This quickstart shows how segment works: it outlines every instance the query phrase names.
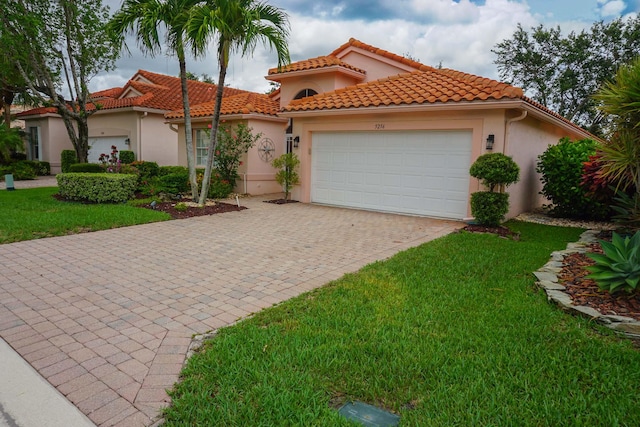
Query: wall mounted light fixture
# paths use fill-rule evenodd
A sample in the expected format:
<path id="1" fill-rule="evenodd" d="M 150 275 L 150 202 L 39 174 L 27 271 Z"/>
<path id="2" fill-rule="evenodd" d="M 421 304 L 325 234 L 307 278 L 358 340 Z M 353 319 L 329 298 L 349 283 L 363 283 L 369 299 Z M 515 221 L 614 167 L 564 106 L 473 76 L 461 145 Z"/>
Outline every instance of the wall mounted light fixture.
<path id="1" fill-rule="evenodd" d="M 489 134 L 486 140 L 486 150 L 490 151 L 494 148 L 493 147 L 495 141 L 495 137 L 494 134 Z"/>
<path id="2" fill-rule="evenodd" d="M 130 138 L 127 137 L 124 142 L 126 143 L 124 144 L 130 145 Z"/>
<path id="3" fill-rule="evenodd" d="M 300 141 L 300 137 L 298 136 L 296 136 L 293 140 L 293 144 L 294 148 L 298 148 L 299 146 Z"/>

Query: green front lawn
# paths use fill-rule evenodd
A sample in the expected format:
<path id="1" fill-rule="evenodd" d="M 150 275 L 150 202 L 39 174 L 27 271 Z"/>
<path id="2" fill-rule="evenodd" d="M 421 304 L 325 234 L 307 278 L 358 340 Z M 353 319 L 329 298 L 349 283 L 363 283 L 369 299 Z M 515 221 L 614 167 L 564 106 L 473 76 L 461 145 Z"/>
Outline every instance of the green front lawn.
<path id="1" fill-rule="evenodd" d="M 94 231 L 165 220 L 170 219 L 168 214 L 121 204 L 86 204 L 58 201 L 51 196 L 59 191 L 55 186 L 45 188 L 23 189 L 12 191 L 0 191 L 0 244 L 45 237 L 65 235 L 86 231 Z"/>
<path id="2" fill-rule="evenodd" d="M 532 272 L 548 261 L 550 253 L 577 239 L 581 230 L 515 222 L 508 225 L 522 233 L 521 241 L 504 240 L 493 235 L 453 234 L 402 253 L 387 261 L 375 263 L 324 287 L 263 311 L 237 325 L 220 330 L 201 352 L 190 359 L 172 395 L 173 403 L 165 412 L 167 426 L 205 425 L 244 426 L 327 426 L 350 425 L 338 415 L 335 408 L 347 401 L 360 400 L 398 413 L 404 426 L 640 426 L 640 354 L 628 341 L 615 337 L 586 320 L 569 316 L 547 302 L 544 293 L 535 288 Z"/>

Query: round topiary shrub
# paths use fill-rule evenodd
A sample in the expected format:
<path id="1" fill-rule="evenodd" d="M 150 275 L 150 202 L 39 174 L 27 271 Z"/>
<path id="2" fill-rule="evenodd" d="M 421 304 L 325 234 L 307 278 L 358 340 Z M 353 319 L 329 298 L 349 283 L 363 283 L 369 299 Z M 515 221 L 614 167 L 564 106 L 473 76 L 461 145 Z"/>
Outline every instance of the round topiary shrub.
<path id="1" fill-rule="evenodd" d="M 490 153 L 479 156 L 470 169 L 470 175 L 480 180 L 483 185 L 490 189 L 488 190 L 493 192 L 496 186 L 504 185 L 505 186 L 515 183 L 519 180 L 519 166 L 514 162 L 512 158 L 501 153 Z"/>
<path id="2" fill-rule="evenodd" d="M 471 207 L 472 213 L 478 223 L 488 226 L 498 226 L 508 212 L 509 206 L 508 197 L 510 196 L 506 193 L 494 192 L 496 188 L 505 187 L 518 181 L 520 169 L 518 165 L 514 162 L 512 158 L 501 153 L 490 153 L 479 156 L 470 169 L 470 175 L 480 180 L 483 185 L 490 191 L 478 192 L 471 194 Z"/>

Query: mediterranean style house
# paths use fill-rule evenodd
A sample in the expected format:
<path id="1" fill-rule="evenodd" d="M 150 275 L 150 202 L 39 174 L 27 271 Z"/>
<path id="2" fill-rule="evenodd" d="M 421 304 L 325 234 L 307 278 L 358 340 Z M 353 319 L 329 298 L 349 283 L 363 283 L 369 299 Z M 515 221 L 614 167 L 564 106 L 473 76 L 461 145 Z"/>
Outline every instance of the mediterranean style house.
<path id="1" fill-rule="evenodd" d="M 579 139 L 593 137 L 587 131 L 525 96 L 521 89 L 504 83 L 454 70 L 434 68 L 356 40 L 352 39 L 327 55 L 300 61 L 268 71 L 267 79 L 280 84 L 280 88 L 269 95 L 228 89 L 222 103 L 222 119 L 229 123 L 244 123 L 262 136 L 249 152 L 241 168 L 237 191 L 253 194 L 264 194 L 282 191 L 275 181 L 271 159 L 291 150 L 300 158 L 301 183 L 292 194 L 298 201 L 370 210 L 456 219 L 470 219 L 470 193 L 481 190 L 478 181 L 468 175 L 470 166 L 483 153 L 500 152 L 512 157 L 522 169 L 520 182 L 510 187 L 510 217 L 538 206 L 543 202 L 539 193 L 541 186 L 535 167 L 538 155 L 561 138 Z M 101 148 L 119 138 L 136 153 L 138 159 L 156 161 L 161 164 L 185 164 L 184 115 L 180 104 L 170 107 L 168 101 L 150 104 L 156 97 L 161 98 L 159 86 L 171 88 L 168 81 L 174 78 L 140 70 L 124 88 L 103 92 L 105 107 L 90 118 L 91 136 Z M 194 95 L 190 102 L 194 131 L 194 147 L 199 159 L 206 155 L 204 139 L 214 108 L 212 93 L 206 100 Z M 53 113 L 35 110 L 21 114 L 28 130 L 37 125 L 37 141 L 52 159 L 58 156 L 63 144 L 54 145 L 44 120 L 53 118 Z"/>

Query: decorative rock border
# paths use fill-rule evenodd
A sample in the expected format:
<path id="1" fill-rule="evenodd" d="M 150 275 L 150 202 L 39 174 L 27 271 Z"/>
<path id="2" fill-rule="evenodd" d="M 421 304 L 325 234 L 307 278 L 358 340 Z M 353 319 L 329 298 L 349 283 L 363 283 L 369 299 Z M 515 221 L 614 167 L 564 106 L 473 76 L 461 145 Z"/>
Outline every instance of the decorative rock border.
<path id="1" fill-rule="evenodd" d="M 574 305 L 572 300 L 569 295 L 565 292 L 566 287 L 559 283 L 557 275 L 562 269 L 565 256 L 574 253 L 586 253 L 588 245 L 598 242 L 596 236 L 599 230 L 587 230 L 580 236 L 580 240 L 575 243 L 568 243 L 566 250 L 552 252 L 550 261 L 533 273 L 538 280 L 536 284 L 540 287 L 545 290 L 548 300 L 554 303 L 564 310 L 570 313 L 590 317 L 598 323 L 603 325 L 630 338 L 640 338 L 640 322 L 632 318 L 614 315 L 604 315 L 591 307 Z"/>

